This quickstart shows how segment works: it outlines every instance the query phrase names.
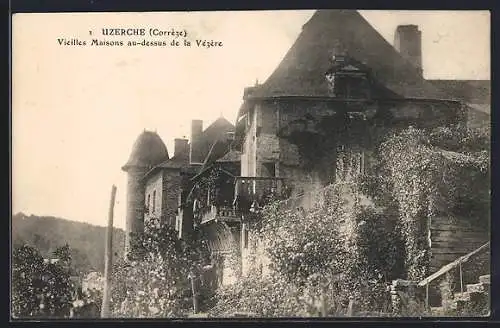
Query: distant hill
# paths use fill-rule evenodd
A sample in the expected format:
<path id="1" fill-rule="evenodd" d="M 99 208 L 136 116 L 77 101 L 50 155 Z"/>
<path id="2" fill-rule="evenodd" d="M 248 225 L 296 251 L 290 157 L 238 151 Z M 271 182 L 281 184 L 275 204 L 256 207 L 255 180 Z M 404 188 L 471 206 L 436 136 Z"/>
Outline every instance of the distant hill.
<path id="1" fill-rule="evenodd" d="M 72 250 L 72 256 L 74 265 L 77 270 L 81 272 L 97 271 L 104 272 L 104 260 L 106 228 L 49 216 L 37 216 L 33 215 L 27 216 L 22 213 L 18 213 L 13 216 L 12 221 L 12 241 L 14 246 L 24 243 L 34 246 L 39 250 L 44 257 L 49 257 L 56 248 L 68 244 Z M 114 228 L 113 241 L 114 261 L 118 258 L 123 257 L 125 238 L 125 233 L 122 229 Z"/>

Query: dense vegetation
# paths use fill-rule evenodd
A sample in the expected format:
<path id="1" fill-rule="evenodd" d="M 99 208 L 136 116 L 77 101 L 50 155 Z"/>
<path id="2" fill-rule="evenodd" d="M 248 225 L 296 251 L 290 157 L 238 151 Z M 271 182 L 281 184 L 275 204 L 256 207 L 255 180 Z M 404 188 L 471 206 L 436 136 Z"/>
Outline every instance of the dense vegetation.
<path id="1" fill-rule="evenodd" d="M 217 296 L 218 302 L 211 312 L 215 316 L 226 316 L 238 311 L 248 311 L 260 316 L 294 316 L 327 315 L 340 316 L 353 312 L 353 303 L 357 312 L 384 313 L 392 312 L 387 290 L 392 279 L 400 278 L 418 281 L 427 275 L 429 256 L 426 228 L 427 217 L 439 214 L 462 215 L 479 224 L 489 224 L 489 182 L 489 129 L 473 130 L 459 127 L 424 130 L 411 128 L 386 134 L 377 145 L 377 154 L 370 175 L 329 186 L 317 194 L 317 205 L 310 211 L 283 208 L 275 204 L 266 208 L 253 227 L 254 249 L 261 247 L 270 261 L 269 272 L 263 279 L 252 275 L 239 280 L 235 285 L 219 289 Z M 360 203 L 360 196 L 367 197 L 370 202 Z M 257 271 L 260 254 L 256 255 L 256 266 L 252 269 Z"/>
<path id="2" fill-rule="evenodd" d="M 122 258 L 123 233 L 117 229 L 114 240 L 118 251 L 113 271 L 112 312 L 115 317 L 183 317 L 193 311 L 193 296 L 197 296 L 199 310 L 208 312 L 213 316 L 229 316 L 237 312 L 250 312 L 258 316 L 329 316 L 389 314 L 392 310 L 388 289 L 393 279 L 421 280 L 427 273 L 429 254 L 426 230 L 426 218 L 440 214 L 465 216 L 479 224 L 489 224 L 490 175 L 489 160 L 489 129 L 446 128 L 427 130 L 411 128 L 386 134 L 376 146 L 377 154 L 368 175 L 330 185 L 317 194 L 317 204 L 309 211 L 284 207 L 278 200 L 265 207 L 257 220 L 248 223 L 251 230 L 249 244 L 254 253 L 250 255 L 251 274 L 240 278 L 235 284 L 219 288 L 215 293 L 199 280 L 206 265 L 210 263 L 209 252 L 199 229 L 190 241 L 179 240 L 173 229 L 154 220 L 147 222 L 145 233 L 134 236 L 134 251 L 126 262 Z M 18 316 L 62 315 L 70 306 L 69 286 L 70 266 L 64 263 L 72 259 L 79 275 L 93 268 L 103 270 L 105 228 L 94 227 L 53 218 L 14 217 L 13 232 L 16 247 L 13 256 L 14 312 Z M 53 254 L 63 260 L 57 264 L 44 263 L 43 258 Z M 262 258 L 259 248 L 271 264 L 261 276 Z M 71 247 L 59 248 L 67 241 Z"/>
<path id="3" fill-rule="evenodd" d="M 310 316 L 344 316 L 349 314 L 355 302 L 357 311 L 386 312 L 389 305 L 386 289 L 389 283 L 395 278 L 399 263 L 398 248 L 392 243 L 393 223 L 382 219 L 373 207 L 350 203 L 348 198 L 356 196 L 352 185 L 334 184 L 323 190 L 320 196 L 322 199 L 312 211 L 281 208 L 277 202 L 264 209 L 261 220 L 254 223 L 252 229 L 259 232 L 250 240 L 254 250 L 260 242 L 270 262 L 269 270 L 263 278 L 253 274 L 241 279 L 234 285 L 221 288 L 217 293 L 217 303 L 210 313 L 215 316 L 227 316 L 238 311 L 251 312 L 258 316 L 283 317 Z M 260 254 L 253 254 L 251 271 L 256 272 L 262 260 Z"/>
<path id="4" fill-rule="evenodd" d="M 113 279 L 112 302 L 114 317 L 147 318 L 181 317 L 193 311 L 193 297 L 191 281 L 192 278 L 201 293 L 200 274 L 204 265 L 209 263 L 209 255 L 202 238 L 196 238 L 191 243 L 179 239 L 176 232 L 172 227 L 160 223 L 154 219 L 150 219 L 146 224 L 144 233 L 136 234 L 133 238 L 132 248 L 133 252 L 129 254 L 128 261 L 118 261 L 113 270 Z M 199 300 L 201 308 L 206 304 L 201 296 Z M 205 292 L 200 295 L 209 298 L 209 293 Z"/>
<path id="5" fill-rule="evenodd" d="M 36 248 L 26 245 L 22 245 L 14 249 L 12 256 L 12 315 L 17 318 L 36 317 L 52 317 L 59 318 L 68 317 L 73 299 L 73 287 L 70 278 L 73 273 L 71 269 L 71 258 L 70 251 L 68 246 L 57 248 L 53 255 L 58 261 L 51 261 L 43 258 Z"/>

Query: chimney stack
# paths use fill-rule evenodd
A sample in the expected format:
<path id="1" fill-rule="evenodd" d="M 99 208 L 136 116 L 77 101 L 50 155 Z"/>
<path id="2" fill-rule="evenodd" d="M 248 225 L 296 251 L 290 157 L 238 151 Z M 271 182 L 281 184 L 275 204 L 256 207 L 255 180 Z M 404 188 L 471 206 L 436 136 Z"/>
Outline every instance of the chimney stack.
<path id="1" fill-rule="evenodd" d="M 178 157 L 181 156 L 185 156 L 187 155 L 189 151 L 188 144 L 188 140 L 186 139 L 176 138 L 174 141 L 174 156 Z"/>
<path id="2" fill-rule="evenodd" d="M 191 127 L 191 131 L 190 150 L 189 155 L 190 163 L 201 163 L 202 159 L 198 158 L 199 156 L 198 143 L 199 145 L 199 138 L 202 133 L 203 129 L 203 121 L 201 120 L 192 120 Z"/>
<path id="3" fill-rule="evenodd" d="M 421 31 L 419 30 L 417 25 L 399 25 L 395 31 L 394 42 L 394 47 L 400 54 L 417 68 L 421 75 L 423 75 L 422 60 L 421 35 Z"/>

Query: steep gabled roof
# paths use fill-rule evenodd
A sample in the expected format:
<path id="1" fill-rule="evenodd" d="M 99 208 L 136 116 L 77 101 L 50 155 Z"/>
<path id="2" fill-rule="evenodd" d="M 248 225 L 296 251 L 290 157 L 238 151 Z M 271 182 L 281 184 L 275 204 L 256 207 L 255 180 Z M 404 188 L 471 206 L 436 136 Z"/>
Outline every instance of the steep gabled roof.
<path id="1" fill-rule="evenodd" d="M 206 168 L 216 162 L 239 162 L 240 160 L 241 152 L 236 151 L 231 149 L 232 140 L 228 139 L 224 140 L 225 139 L 220 139 L 215 142 L 205 160 L 203 164 L 203 168 L 202 170 Z"/>
<path id="2" fill-rule="evenodd" d="M 228 132 L 234 132 L 234 125 L 229 122 L 228 120 L 221 116 L 216 120 L 208 127 L 203 131 L 198 140 L 195 144 L 193 151 L 193 157 L 199 159 L 202 163 L 206 158 L 215 142 L 220 139 L 223 140 L 226 138 Z"/>
<path id="3" fill-rule="evenodd" d="M 328 96 L 328 86 L 325 77 L 325 73 L 330 67 L 332 54 L 343 54 L 360 62 L 370 68 L 372 77 L 391 91 L 402 97 L 409 98 L 422 98 L 449 99 L 448 95 L 444 92 L 423 79 L 418 69 L 400 55 L 394 47 L 390 44 L 355 10 L 318 10 L 303 27 L 302 31 L 279 65 L 266 81 L 253 92 L 253 97 L 304 96 L 316 96 L 321 97 Z"/>
<path id="4" fill-rule="evenodd" d="M 220 158 L 224 156 L 225 154 L 229 152 L 230 148 L 231 140 L 225 139 L 218 139 L 212 146 L 203 164 L 204 164 L 204 168 L 210 165 Z"/>

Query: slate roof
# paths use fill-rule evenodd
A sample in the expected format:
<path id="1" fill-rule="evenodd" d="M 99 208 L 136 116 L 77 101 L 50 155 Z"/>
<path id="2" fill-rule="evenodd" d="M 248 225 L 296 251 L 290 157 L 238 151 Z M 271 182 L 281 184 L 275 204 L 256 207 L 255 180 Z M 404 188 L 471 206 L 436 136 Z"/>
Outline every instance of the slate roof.
<path id="1" fill-rule="evenodd" d="M 230 149 L 231 140 L 225 139 L 218 139 L 212 146 L 208 154 L 205 159 L 203 166 L 205 169 L 208 165 L 209 166 L 220 158 L 224 156 Z"/>
<path id="2" fill-rule="evenodd" d="M 241 158 L 241 152 L 231 149 L 232 140 L 228 139 L 218 139 L 213 145 L 203 164 L 202 170 L 204 170 L 213 164 L 217 162 L 240 162 Z"/>
<path id="3" fill-rule="evenodd" d="M 455 100 L 463 101 L 463 102 L 475 104 L 490 104 L 491 100 L 491 84 L 490 80 L 427 80 L 432 83 L 432 84 L 445 91 Z"/>
<path id="4" fill-rule="evenodd" d="M 235 127 L 228 120 L 221 116 L 202 132 L 199 141 L 195 150 L 195 156 L 202 159 L 202 162 L 204 162 L 210 152 L 211 148 L 217 140 L 226 140 L 228 132 L 234 132 Z"/>
<path id="5" fill-rule="evenodd" d="M 491 106 L 488 104 L 467 104 L 469 108 L 468 113 L 468 121 L 467 123 L 469 127 L 474 128 L 478 128 L 491 126 Z"/>
<path id="6" fill-rule="evenodd" d="M 305 96 L 324 97 L 329 96 L 325 73 L 330 67 L 331 63 L 330 59 L 333 54 L 342 54 L 352 58 L 370 68 L 372 77 L 398 96 L 406 98 L 416 98 L 449 99 L 448 94 L 424 79 L 417 68 L 399 54 L 395 48 L 390 44 L 355 10 L 318 10 L 303 27 L 302 31 L 279 65 L 264 83 L 256 88 L 252 93 L 251 97 L 260 98 L 286 96 Z"/>
<path id="7" fill-rule="evenodd" d="M 216 162 L 240 162 L 241 160 L 241 152 L 236 150 L 230 150 L 230 151 L 226 153 L 223 157 L 219 158 Z"/>

